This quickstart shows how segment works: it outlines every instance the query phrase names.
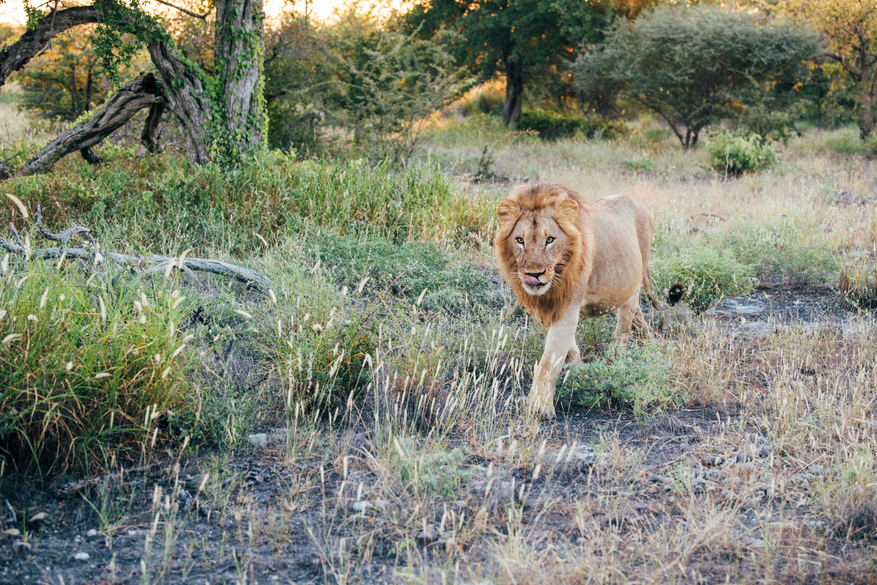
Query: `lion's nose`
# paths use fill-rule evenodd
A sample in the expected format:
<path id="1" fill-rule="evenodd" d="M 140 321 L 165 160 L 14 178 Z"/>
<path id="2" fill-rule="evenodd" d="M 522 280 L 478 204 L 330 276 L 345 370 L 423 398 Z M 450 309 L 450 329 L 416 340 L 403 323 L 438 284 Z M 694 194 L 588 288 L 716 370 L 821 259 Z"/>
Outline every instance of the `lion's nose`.
<path id="1" fill-rule="evenodd" d="M 535 272 L 525 271 L 525 275 L 532 276 L 537 278 L 545 274 L 545 270 L 539 272 Z"/>

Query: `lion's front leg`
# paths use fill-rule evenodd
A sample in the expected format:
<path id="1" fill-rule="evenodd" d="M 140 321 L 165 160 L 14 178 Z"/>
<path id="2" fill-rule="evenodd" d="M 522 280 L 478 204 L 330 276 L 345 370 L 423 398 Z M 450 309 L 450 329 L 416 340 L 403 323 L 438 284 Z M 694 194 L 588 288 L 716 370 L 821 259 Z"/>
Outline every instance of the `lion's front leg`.
<path id="1" fill-rule="evenodd" d="M 537 366 L 531 391 L 528 397 L 529 409 L 536 414 L 548 418 L 555 418 L 554 400 L 555 385 L 561 369 L 565 361 L 577 359 L 580 355 L 579 351 L 575 342 L 575 333 L 578 322 L 579 314 L 577 309 L 570 308 L 562 320 L 550 326 L 546 339 L 546 345 L 541 359 Z"/>

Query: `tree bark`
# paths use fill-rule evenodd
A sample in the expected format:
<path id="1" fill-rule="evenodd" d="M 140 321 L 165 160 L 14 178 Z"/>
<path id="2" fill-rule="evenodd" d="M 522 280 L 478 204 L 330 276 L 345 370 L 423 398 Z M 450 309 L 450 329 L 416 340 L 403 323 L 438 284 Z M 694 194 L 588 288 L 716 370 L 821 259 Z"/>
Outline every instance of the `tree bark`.
<path id="1" fill-rule="evenodd" d="M 262 71 L 262 61 L 264 56 L 263 0 L 217 0 L 216 8 L 215 60 L 219 67 L 216 83 L 218 92 L 215 113 L 219 118 L 222 135 L 218 146 L 228 156 L 251 152 L 261 145 L 266 113 L 263 94 Z"/>
<path id="2" fill-rule="evenodd" d="M 88 120 L 77 125 L 63 133 L 42 149 L 27 162 L 16 170 L 17 174 L 31 174 L 42 171 L 65 156 L 76 151 L 82 151 L 84 159 L 91 161 L 86 151 L 129 121 L 138 111 L 164 101 L 161 88 L 152 74 L 147 73 L 124 85 Z"/>
<path id="3" fill-rule="evenodd" d="M 149 111 L 140 139 L 141 144 L 151 153 L 157 153 L 161 151 L 160 140 L 159 124 L 167 102 L 160 102 L 151 105 Z"/>
<path id="4" fill-rule="evenodd" d="M 147 47 L 153 62 L 164 80 L 166 100 L 170 107 L 175 122 L 184 139 L 190 163 L 194 166 L 210 163 L 210 139 L 208 126 L 212 113 L 212 106 L 206 85 L 198 71 L 180 58 L 176 48 L 160 42 L 149 42 Z"/>
<path id="5" fill-rule="evenodd" d="M 516 61 L 509 61 L 506 67 L 506 98 L 503 110 L 503 122 L 508 125 L 513 129 L 516 129 L 521 116 L 524 86 L 524 66 L 522 62 Z"/>
<path id="6" fill-rule="evenodd" d="M 48 15 L 38 20 L 37 25 L 34 29 L 28 30 L 14 43 L 0 50 L 0 88 L 4 85 L 7 78 L 11 73 L 24 67 L 31 59 L 42 51 L 56 35 L 70 28 L 85 24 L 99 23 L 102 19 L 102 13 L 93 6 L 87 6 L 64 9 Z"/>

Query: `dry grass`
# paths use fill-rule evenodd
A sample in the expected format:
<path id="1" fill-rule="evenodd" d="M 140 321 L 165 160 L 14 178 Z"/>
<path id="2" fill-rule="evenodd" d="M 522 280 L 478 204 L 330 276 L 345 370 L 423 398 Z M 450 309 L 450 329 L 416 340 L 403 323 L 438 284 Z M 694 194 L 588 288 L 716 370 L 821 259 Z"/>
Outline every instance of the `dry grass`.
<path id="1" fill-rule="evenodd" d="M 380 310 L 359 390 L 313 408 L 299 399 L 317 380 L 294 344 L 278 351 L 311 316 L 324 327 L 336 314 L 330 283 L 295 284 L 322 277 L 316 269 L 298 267 L 288 272 L 290 295 L 279 310 L 256 310 L 253 327 L 272 364 L 257 400 L 283 406 L 264 447 L 249 447 L 245 435 L 229 440 L 228 453 L 184 459 L 181 467 L 123 479 L 128 494 L 117 511 L 91 497 L 100 513 L 85 519 L 113 535 L 112 548 L 89 544 L 96 569 L 64 568 L 81 580 L 164 582 L 279 582 L 514 583 L 877 583 L 877 373 L 877 324 L 872 313 L 851 311 L 835 322 L 780 327 L 767 335 L 744 335 L 735 324 L 700 315 L 648 342 L 672 363 L 669 385 L 686 404 L 637 419 L 629 408 L 572 409 L 555 422 L 537 422 L 525 415 L 523 400 L 542 337 L 507 305 L 502 312 L 463 303 L 454 311 L 427 311 L 411 299 L 338 293 L 338 322 L 358 311 Z M 480 159 L 485 141 L 493 145 L 494 174 L 511 178 L 536 177 L 570 184 L 592 198 L 622 192 L 642 198 L 658 216 L 657 254 L 708 245 L 760 266 L 763 279 L 786 280 L 788 284 L 837 283 L 839 272 L 827 260 L 818 272 L 806 270 L 827 250 L 835 260 L 877 244 L 877 218 L 872 196 L 874 163 L 859 156 L 811 150 L 821 138 L 809 135 L 783 149 L 778 169 L 730 181 L 704 170 L 704 152 L 684 153 L 662 142 L 564 142 L 544 145 L 527 136 L 505 137 L 488 128 L 471 130 L 465 140 L 440 136 L 430 156 L 458 169 Z M 39 533 L 31 538 L 38 550 L 71 550 L 82 545 Z M 508 189 L 504 183 L 467 183 L 461 189 L 493 200 Z M 630 172 L 621 162 L 647 155 L 656 171 Z M 342 341 L 319 344 L 308 338 L 333 364 L 344 348 Z M 486 264 L 490 247 L 476 244 L 458 256 Z M 267 253 L 266 263 L 292 262 L 286 249 Z M 129 537 L 115 528 L 123 519 L 137 535 Z M 587 353 L 599 352 L 603 343 L 598 332 Z M 331 367 L 321 384 L 332 384 L 339 370 Z M 9 561 L 17 575 L 38 575 Z"/>

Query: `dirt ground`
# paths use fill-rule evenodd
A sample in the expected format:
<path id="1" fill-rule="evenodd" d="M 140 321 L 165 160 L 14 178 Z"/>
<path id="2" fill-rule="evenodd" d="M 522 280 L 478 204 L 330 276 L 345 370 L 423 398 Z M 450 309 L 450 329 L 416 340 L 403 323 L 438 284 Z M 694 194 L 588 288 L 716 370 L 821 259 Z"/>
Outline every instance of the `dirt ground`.
<path id="1" fill-rule="evenodd" d="M 280 428 L 266 435 L 265 444 L 232 453 L 201 453 L 174 472 L 172 461 L 80 483 L 57 478 L 44 484 L 7 474 L 0 481 L 0 512 L 6 532 L 0 536 L 0 584 L 41 583 L 306 583 L 345 582 L 344 574 L 355 575 L 357 582 L 410 582 L 403 570 L 414 553 L 424 562 L 440 558 L 446 539 L 431 534 L 431 525 L 419 530 L 401 526 L 416 553 L 399 546 L 400 539 L 379 538 L 370 555 L 371 565 L 344 569 L 323 545 L 341 538 L 369 538 L 369 511 L 354 489 L 379 481 L 372 469 L 360 464 L 341 470 L 316 448 L 311 456 L 288 460 L 289 443 L 309 440 Z M 803 493 L 825 470 L 817 463 L 780 458 L 768 440 L 747 427 L 754 413 L 743 414 L 741 406 L 724 408 L 691 406 L 672 410 L 647 423 L 639 422 L 628 409 L 586 409 L 560 404 L 557 419 L 540 425 L 549 453 L 574 445 L 577 453 L 563 468 L 535 479 L 533 467 L 505 466 L 501 487 L 527 494 L 522 523 L 540 522 L 566 535 L 569 518 L 550 518 L 551 507 L 538 504 L 553 498 L 558 512 L 569 510 L 562 502 L 592 499 L 591 519 L 636 524 L 646 518 L 681 521 L 674 499 L 695 498 L 710 506 L 725 500 L 723 486 L 738 482 L 733 511 L 752 550 L 765 545 L 759 530 L 764 515 L 782 515 L 817 532 L 825 527 L 805 503 L 798 507 L 771 496 L 772 485 L 782 481 Z M 804 328 L 829 325 L 843 330 L 854 311 L 828 287 L 793 288 L 779 285 L 760 287 L 747 297 L 722 301 L 703 317 L 722 327 L 741 344 L 751 344 L 786 327 Z M 819 580 L 823 582 L 877 583 L 877 568 L 845 563 L 844 558 L 861 558 L 873 542 L 835 537 Z M 461 464 L 473 471 L 445 505 L 445 509 L 466 510 L 485 500 L 486 469 L 500 461 L 494 452 L 469 454 Z M 625 481 L 597 481 L 602 458 L 631 463 Z M 365 427 L 336 430 L 353 449 L 368 450 L 373 429 Z M 728 561 L 716 557 L 713 573 L 701 571 L 691 582 L 723 582 Z M 675 494 L 672 473 L 678 469 L 692 470 L 690 494 Z M 222 477 L 223 490 L 210 496 L 200 489 L 206 469 Z M 811 574 L 788 571 L 765 581 L 814 581 Z M 372 506 L 404 506 L 404 502 L 373 500 Z"/>

